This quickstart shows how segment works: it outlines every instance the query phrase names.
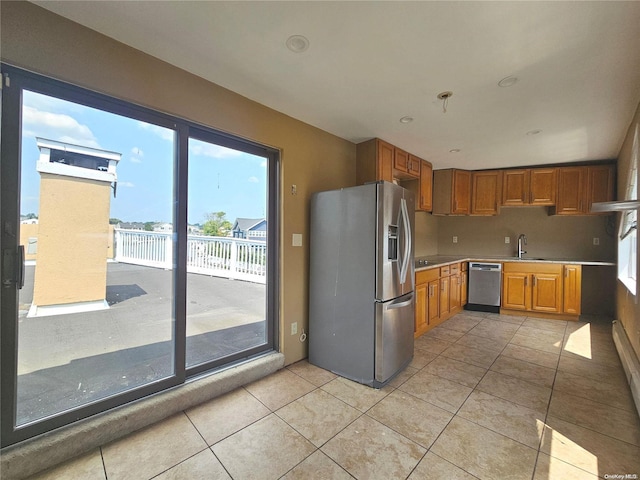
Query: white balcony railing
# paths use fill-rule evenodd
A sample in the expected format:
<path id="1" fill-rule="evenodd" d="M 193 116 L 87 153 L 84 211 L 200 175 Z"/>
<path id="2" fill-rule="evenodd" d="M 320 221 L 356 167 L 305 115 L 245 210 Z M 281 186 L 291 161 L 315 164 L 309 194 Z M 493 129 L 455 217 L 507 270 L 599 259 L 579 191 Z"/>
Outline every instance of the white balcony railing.
<path id="1" fill-rule="evenodd" d="M 189 235 L 187 243 L 187 272 L 248 281 L 266 284 L 266 243 L 226 237 L 194 236 Z M 173 269 L 173 233 L 126 230 L 115 228 L 115 260 L 119 262 L 168 269 Z"/>

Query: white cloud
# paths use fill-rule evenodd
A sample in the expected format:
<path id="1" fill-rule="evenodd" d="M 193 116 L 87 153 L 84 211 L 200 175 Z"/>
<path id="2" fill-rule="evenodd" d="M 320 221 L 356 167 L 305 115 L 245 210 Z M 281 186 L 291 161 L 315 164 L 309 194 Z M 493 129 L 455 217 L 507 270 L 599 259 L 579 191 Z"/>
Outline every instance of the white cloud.
<path id="1" fill-rule="evenodd" d="M 140 149 L 137 147 L 133 147 L 131 150 L 132 155 L 130 159 L 132 163 L 142 163 L 142 159 L 144 156 L 144 152 Z"/>
<path id="2" fill-rule="evenodd" d="M 190 152 L 195 155 L 206 156 L 219 159 L 237 157 L 241 156 L 243 152 L 212 144 L 196 141 L 192 141 L 190 144 Z"/>
<path id="3" fill-rule="evenodd" d="M 23 136 L 41 137 L 73 144 L 100 149 L 100 145 L 89 127 L 80 123 L 71 116 L 64 114 L 53 113 L 42 111 L 30 106 L 23 106 Z"/>
<path id="4" fill-rule="evenodd" d="M 135 185 L 131 182 L 118 182 L 118 187 L 122 187 L 133 188 Z"/>
<path id="5" fill-rule="evenodd" d="M 260 166 L 266 168 L 267 166 L 267 162 L 268 161 L 264 160 L 260 163 Z"/>
<path id="6" fill-rule="evenodd" d="M 249 176 L 248 182 L 253 183 L 259 183 L 259 179 L 257 177 L 253 176 L 251 176 L 250 178 Z"/>
<path id="7" fill-rule="evenodd" d="M 151 124 L 139 121 L 138 124 L 139 127 L 152 133 L 158 136 L 164 140 L 171 141 L 174 139 L 174 131 L 166 128 Z"/>

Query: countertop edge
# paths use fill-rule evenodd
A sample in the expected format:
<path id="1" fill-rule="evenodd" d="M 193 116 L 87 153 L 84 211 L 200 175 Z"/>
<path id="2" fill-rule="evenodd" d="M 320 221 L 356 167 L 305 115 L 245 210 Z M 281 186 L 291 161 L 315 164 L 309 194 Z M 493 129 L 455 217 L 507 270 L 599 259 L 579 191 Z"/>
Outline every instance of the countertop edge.
<path id="1" fill-rule="evenodd" d="M 415 268 L 415 272 L 427 270 L 461 262 L 475 261 L 480 262 L 519 263 L 538 263 L 561 264 L 565 264 L 589 266 L 616 266 L 615 262 L 577 260 L 573 259 L 546 259 L 542 260 L 525 258 L 521 259 L 508 257 L 503 257 L 463 256 L 457 257 L 448 255 L 439 260 L 437 256 L 419 257 L 420 258 L 427 258 L 428 264 L 422 267 Z"/>

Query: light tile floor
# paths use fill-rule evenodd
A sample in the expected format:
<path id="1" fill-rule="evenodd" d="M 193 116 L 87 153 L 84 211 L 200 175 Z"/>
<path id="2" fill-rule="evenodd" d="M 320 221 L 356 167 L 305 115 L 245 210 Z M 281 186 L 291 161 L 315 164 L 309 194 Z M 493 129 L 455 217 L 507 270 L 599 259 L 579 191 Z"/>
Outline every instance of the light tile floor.
<path id="1" fill-rule="evenodd" d="M 32 478 L 43 479 L 235 479 L 458 479 L 594 479 L 608 475 L 640 474 L 640 422 L 611 337 L 611 325 L 605 321 L 569 322 L 463 312 L 416 340 L 414 361 L 385 388 L 378 390 L 363 386 L 301 361 L 259 381 L 184 412 Z"/>

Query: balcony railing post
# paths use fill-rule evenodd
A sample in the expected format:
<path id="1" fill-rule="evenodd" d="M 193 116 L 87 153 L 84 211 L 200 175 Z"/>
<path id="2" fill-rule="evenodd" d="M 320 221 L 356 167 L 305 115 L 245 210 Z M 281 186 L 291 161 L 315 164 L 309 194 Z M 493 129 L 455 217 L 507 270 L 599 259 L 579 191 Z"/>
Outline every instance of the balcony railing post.
<path id="1" fill-rule="evenodd" d="M 238 258 L 238 245 L 235 239 L 231 241 L 230 258 L 230 269 L 229 273 L 231 278 L 235 278 L 237 273 Z"/>

